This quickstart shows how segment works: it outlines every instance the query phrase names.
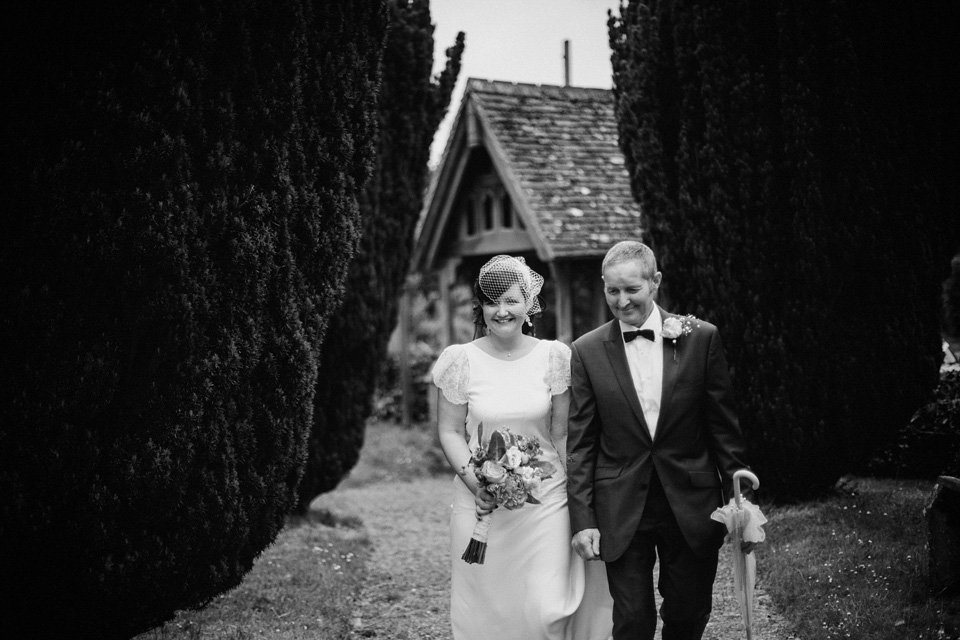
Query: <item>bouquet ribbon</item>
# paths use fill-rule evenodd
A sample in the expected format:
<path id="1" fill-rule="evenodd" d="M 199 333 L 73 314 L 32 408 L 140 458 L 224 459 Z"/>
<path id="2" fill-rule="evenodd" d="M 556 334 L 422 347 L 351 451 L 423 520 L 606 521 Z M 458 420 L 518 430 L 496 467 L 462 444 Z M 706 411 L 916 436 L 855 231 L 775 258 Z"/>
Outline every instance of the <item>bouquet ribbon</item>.
<path id="1" fill-rule="evenodd" d="M 487 543 L 491 522 L 490 513 L 479 518 L 469 543 L 462 556 L 462 560 L 470 564 L 483 564 L 486 556 Z"/>

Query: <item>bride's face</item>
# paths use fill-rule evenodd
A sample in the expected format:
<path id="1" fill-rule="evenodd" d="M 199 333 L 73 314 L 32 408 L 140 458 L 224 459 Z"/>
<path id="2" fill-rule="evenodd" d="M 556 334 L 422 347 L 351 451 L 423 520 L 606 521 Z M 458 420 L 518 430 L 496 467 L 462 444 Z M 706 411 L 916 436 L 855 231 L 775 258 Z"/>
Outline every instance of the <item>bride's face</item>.
<path id="1" fill-rule="evenodd" d="M 489 332 L 494 335 L 503 338 L 509 338 L 522 331 L 522 325 L 526 318 L 526 304 L 519 285 L 515 284 L 509 288 L 496 300 L 484 302 L 482 307 L 484 320 Z"/>

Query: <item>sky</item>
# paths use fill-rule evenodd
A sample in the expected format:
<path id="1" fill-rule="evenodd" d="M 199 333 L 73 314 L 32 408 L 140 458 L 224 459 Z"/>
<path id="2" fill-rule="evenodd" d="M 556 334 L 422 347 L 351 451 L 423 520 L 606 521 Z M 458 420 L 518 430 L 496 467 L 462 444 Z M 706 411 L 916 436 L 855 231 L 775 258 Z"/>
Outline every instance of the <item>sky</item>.
<path id="1" fill-rule="evenodd" d="M 434 73 L 438 74 L 446 63 L 445 49 L 454 44 L 457 32 L 464 31 L 466 44 L 459 79 L 446 117 L 440 126 L 431 149 L 431 167 L 437 165 L 461 100 L 467 78 L 476 78 L 537 84 L 564 85 L 563 42 L 570 40 L 570 84 L 574 86 L 608 88 L 612 86 L 610 56 L 606 24 L 608 8 L 619 14 L 619 0 L 431 0 L 430 5 L 435 31 Z"/>

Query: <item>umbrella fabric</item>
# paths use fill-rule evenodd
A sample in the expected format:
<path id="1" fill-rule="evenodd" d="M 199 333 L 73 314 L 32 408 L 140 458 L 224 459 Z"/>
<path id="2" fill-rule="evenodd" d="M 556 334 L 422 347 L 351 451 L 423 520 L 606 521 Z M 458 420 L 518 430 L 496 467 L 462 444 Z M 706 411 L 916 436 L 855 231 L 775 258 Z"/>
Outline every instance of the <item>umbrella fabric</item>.
<path id="1" fill-rule="evenodd" d="M 759 543 L 765 541 L 765 533 L 761 526 L 768 521 L 758 506 L 745 499 L 741 500 L 741 531 L 742 541 L 747 542 Z M 735 499 L 731 498 L 729 504 L 721 508 L 716 509 L 711 515 L 711 519 L 725 524 L 731 537 L 734 531 L 738 508 L 735 503 Z"/>
<path id="2" fill-rule="evenodd" d="M 762 526 L 767 520 L 758 507 L 743 498 L 738 507 L 734 498 L 729 504 L 714 511 L 710 518 L 727 526 L 734 571 L 734 584 L 735 594 L 743 619 L 748 640 L 752 639 L 754 590 L 756 575 L 756 561 L 753 553 L 742 553 L 741 542 L 761 543 L 766 538 Z"/>

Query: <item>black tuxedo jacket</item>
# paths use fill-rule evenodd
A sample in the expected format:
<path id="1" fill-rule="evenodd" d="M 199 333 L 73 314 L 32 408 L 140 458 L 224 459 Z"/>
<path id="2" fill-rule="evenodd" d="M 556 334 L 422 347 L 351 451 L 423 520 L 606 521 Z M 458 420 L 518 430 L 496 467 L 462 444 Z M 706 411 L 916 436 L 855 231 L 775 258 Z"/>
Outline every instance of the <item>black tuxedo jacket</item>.
<path id="1" fill-rule="evenodd" d="M 691 334 L 664 341 L 661 407 L 653 440 L 650 435 L 628 366 L 619 324 L 616 319 L 574 341 L 572 348 L 571 409 L 568 436 L 567 484 L 572 532 L 598 527 L 601 535 L 601 560 L 615 561 L 626 549 L 639 526 L 652 473 L 655 468 L 682 533 L 695 554 L 705 555 L 721 547 L 726 528 L 709 517 L 732 491 L 732 473 L 747 466 L 744 443 L 736 414 L 728 369 L 716 327 L 702 320 L 694 321 Z M 676 316 L 660 310 L 664 320 Z"/>

